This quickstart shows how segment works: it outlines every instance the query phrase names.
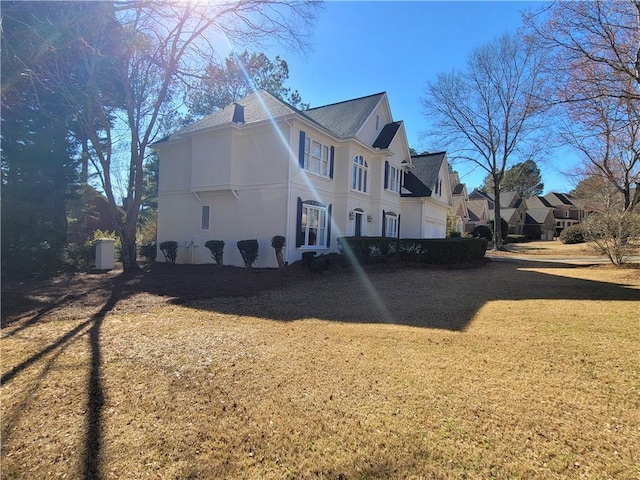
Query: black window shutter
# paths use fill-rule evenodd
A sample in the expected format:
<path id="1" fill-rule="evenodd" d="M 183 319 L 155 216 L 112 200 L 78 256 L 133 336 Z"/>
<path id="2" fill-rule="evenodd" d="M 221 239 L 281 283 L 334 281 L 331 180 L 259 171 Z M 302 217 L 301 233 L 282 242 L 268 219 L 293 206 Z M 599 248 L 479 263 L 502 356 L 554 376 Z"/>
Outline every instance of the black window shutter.
<path id="1" fill-rule="evenodd" d="M 387 161 L 385 161 L 384 176 L 384 189 L 388 189 L 389 177 L 389 162 Z"/>
<path id="2" fill-rule="evenodd" d="M 329 177 L 332 178 L 333 178 L 334 168 L 334 162 L 335 150 L 334 146 L 331 146 L 330 149 L 330 156 L 329 173 Z"/>
<path id="3" fill-rule="evenodd" d="M 303 204 L 302 199 L 298 196 L 297 202 L 297 206 L 296 229 L 296 247 L 301 247 L 304 242 L 304 234 L 302 231 L 302 212 Z"/>
<path id="4" fill-rule="evenodd" d="M 400 236 L 400 228 L 401 214 L 398 214 L 397 221 L 397 237 L 399 240 Z"/>
<path id="5" fill-rule="evenodd" d="M 330 247 L 331 239 L 331 235 L 332 215 L 332 204 L 330 204 L 328 208 L 327 227 L 327 240 L 326 245 L 328 249 Z"/>
<path id="6" fill-rule="evenodd" d="M 306 137 L 305 132 L 301 130 L 300 132 L 299 143 L 299 166 L 300 168 L 304 168 L 305 145 L 305 141 Z"/>
<path id="7" fill-rule="evenodd" d="M 382 232 L 381 236 L 384 237 L 385 235 L 385 227 L 386 213 L 384 209 L 382 212 Z"/>

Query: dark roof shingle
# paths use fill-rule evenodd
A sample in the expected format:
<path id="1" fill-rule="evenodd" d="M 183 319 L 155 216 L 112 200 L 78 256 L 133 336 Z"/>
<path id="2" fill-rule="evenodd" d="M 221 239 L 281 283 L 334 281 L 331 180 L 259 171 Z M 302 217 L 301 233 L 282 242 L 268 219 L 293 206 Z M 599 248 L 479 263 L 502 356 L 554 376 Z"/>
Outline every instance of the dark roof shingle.
<path id="1" fill-rule="evenodd" d="M 387 149 L 393 140 L 402 123 L 403 122 L 393 122 L 384 126 L 382 130 L 377 138 L 373 144 L 373 148 Z"/>

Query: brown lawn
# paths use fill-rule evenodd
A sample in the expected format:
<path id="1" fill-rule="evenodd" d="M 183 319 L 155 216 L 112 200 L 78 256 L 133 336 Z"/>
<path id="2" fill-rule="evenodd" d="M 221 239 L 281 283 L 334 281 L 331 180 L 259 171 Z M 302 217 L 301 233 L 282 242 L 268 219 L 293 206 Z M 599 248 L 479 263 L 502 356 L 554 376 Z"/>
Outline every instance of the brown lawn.
<path id="1" fill-rule="evenodd" d="M 133 278 L 111 274 L 68 277 L 44 283 L 3 284 L 2 377 L 2 478 L 260 479 L 491 478 L 637 479 L 640 475 L 640 270 L 495 260 L 480 268 L 460 270 L 384 267 L 370 268 L 362 275 L 339 268 L 317 275 L 291 268 L 285 273 L 199 266 L 155 267 Z"/>

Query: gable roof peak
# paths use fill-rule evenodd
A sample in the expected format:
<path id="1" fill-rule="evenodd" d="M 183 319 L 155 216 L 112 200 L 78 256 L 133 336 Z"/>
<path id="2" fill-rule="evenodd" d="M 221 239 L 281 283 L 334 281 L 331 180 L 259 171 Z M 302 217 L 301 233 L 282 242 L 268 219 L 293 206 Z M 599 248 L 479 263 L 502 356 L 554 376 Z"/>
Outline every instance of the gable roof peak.
<path id="1" fill-rule="evenodd" d="M 305 112 L 309 112 L 315 110 L 339 105 L 352 102 L 357 102 L 362 100 L 369 99 L 376 97 L 381 97 L 386 95 L 386 91 L 381 92 L 351 99 L 344 100 L 328 104 L 318 106 L 316 107 L 310 108 Z"/>

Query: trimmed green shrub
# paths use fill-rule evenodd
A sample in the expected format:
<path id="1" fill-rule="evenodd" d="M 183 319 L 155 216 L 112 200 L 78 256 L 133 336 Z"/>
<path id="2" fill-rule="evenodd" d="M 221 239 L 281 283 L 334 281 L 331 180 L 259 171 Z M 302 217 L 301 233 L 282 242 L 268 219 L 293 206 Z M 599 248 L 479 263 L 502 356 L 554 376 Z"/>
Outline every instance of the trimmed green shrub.
<path id="1" fill-rule="evenodd" d="M 485 239 L 488 240 L 492 240 L 492 233 L 490 228 L 484 225 L 478 225 L 480 226 L 476 226 L 472 232 L 472 237 Z"/>
<path id="2" fill-rule="evenodd" d="M 163 254 L 167 263 L 175 264 L 177 259 L 178 242 L 174 241 L 165 241 L 160 243 L 159 247 Z"/>
<path id="3" fill-rule="evenodd" d="M 244 262 L 247 269 L 251 269 L 253 265 L 258 257 L 258 253 L 259 245 L 257 239 L 248 239 L 246 240 L 241 240 L 237 242 L 237 246 L 239 250 Z"/>
<path id="4" fill-rule="evenodd" d="M 274 248 L 278 265 L 281 270 L 285 268 L 285 264 L 283 256 L 283 249 L 286 244 L 286 238 L 283 236 L 277 235 L 271 238 L 271 246 Z"/>
<path id="5" fill-rule="evenodd" d="M 144 244 L 140 246 L 140 255 L 145 258 L 147 262 L 152 263 L 156 261 L 157 255 L 157 246 L 155 242 L 149 242 L 151 243 Z"/>
<path id="6" fill-rule="evenodd" d="M 565 244 L 575 244 L 584 243 L 585 241 L 583 228 L 580 224 L 576 224 L 568 227 L 563 230 L 560 234 L 560 240 Z"/>
<path id="7" fill-rule="evenodd" d="M 501 218 L 501 237 L 503 241 L 504 241 L 509 233 L 509 225 L 507 221 L 503 218 Z M 489 223 L 490 228 L 492 233 L 492 237 L 493 237 L 493 233 L 495 229 L 495 223 L 492 219 Z"/>
<path id="8" fill-rule="evenodd" d="M 505 239 L 506 243 L 523 243 L 529 241 L 528 237 L 524 235 L 520 235 L 510 234 Z"/>
<path id="9" fill-rule="evenodd" d="M 223 255 L 225 243 L 221 240 L 209 240 L 205 242 L 205 247 L 210 251 L 212 259 L 214 260 L 217 266 L 223 266 Z"/>
<path id="10" fill-rule="evenodd" d="M 487 239 L 475 238 L 421 239 L 392 239 L 385 237 L 340 237 L 338 240 L 349 261 L 353 260 L 363 263 L 371 263 L 393 259 L 419 263 L 449 265 L 466 263 L 480 259 L 484 257 L 488 243 Z"/>

